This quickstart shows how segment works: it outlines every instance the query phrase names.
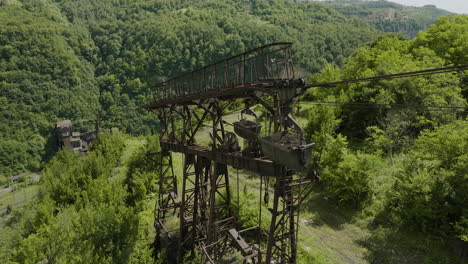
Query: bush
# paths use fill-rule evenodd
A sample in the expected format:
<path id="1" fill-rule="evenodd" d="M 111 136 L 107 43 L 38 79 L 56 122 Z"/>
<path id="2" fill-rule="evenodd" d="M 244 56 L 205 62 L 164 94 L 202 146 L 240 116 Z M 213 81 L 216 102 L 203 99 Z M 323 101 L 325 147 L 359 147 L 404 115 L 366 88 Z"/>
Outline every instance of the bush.
<path id="1" fill-rule="evenodd" d="M 123 135 L 109 135 L 103 134 L 93 145 L 92 150 L 85 156 L 63 150 L 58 153 L 46 167 L 43 173 L 44 186 L 38 204 L 33 204 L 37 210 L 29 220 L 25 221 L 22 228 L 25 234 L 17 248 L 11 255 L 11 260 L 21 263 L 37 263 L 46 259 L 51 262 L 62 263 L 129 263 L 130 259 L 134 262 L 147 263 L 151 252 L 145 239 L 147 225 L 140 222 L 140 217 L 138 208 L 127 206 L 126 202 L 127 198 L 126 187 L 114 169 L 119 163 L 125 143 Z M 135 160 L 144 158 L 139 155 Z M 26 219 L 24 215 L 19 215 L 22 219 Z"/>
<path id="2" fill-rule="evenodd" d="M 354 207 L 358 207 L 369 198 L 371 193 L 370 182 L 370 178 L 373 170 L 381 164 L 380 160 L 377 156 L 361 153 L 349 153 L 347 150 L 343 155 L 341 161 L 325 169 L 322 174 L 322 178 L 326 185 L 326 193 L 333 198 L 337 200 L 342 204 L 353 205 Z"/>
<path id="3" fill-rule="evenodd" d="M 110 176 L 112 168 L 116 165 L 121 155 L 124 145 L 124 140 L 123 135 L 119 134 L 116 135 L 102 134 L 97 141 L 92 144 L 90 152 L 85 156 L 81 156 L 76 153 L 72 153 L 67 150 L 60 150 L 57 154 L 46 166 L 44 170 L 42 179 L 47 193 L 58 204 L 66 205 L 75 203 L 78 197 L 82 196 L 81 191 L 86 189 L 91 181 L 100 177 L 106 178 Z"/>
<path id="4" fill-rule="evenodd" d="M 387 207 L 388 211 L 402 220 L 404 224 L 421 231 L 454 235 L 463 239 L 468 233 L 466 222 L 467 215 L 466 204 L 468 204 L 468 158 L 468 121 L 460 121 L 447 125 L 441 126 L 432 131 L 425 131 L 416 141 L 414 150 L 410 152 L 404 166 L 404 171 L 397 174 L 397 179 L 389 195 Z"/>
<path id="5" fill-rule="evenodd" d="M 308 123 L 305 128 L 304 131 L 307 140 L 314 142 L 318 146 L 324 146 L 329 139 L 329 136 L 333 135 L 341 120 L 336 118 L 337 113 L 337 109 L 321 105 L 317 105 L 310 109 L 307 114 Z"/>
<path id="6" fill-rule="evenodd" d="M 131 206 L 140 206 L 147 199 L 147 195 L 155 191 L 156 183 L 158 176 L 159 160 L 161 156 L 153 154 L 160 152 L 159 143 L 159 138 L 155 135 L 146 137 L 146 144 L 135 151 L 128 163 L 128 171 L 124 182 L 126 185 L 128 194 L 127 199 L 127 204 Z M 147 154 L 152 154 L 154 155 L 147 156 Z"/>

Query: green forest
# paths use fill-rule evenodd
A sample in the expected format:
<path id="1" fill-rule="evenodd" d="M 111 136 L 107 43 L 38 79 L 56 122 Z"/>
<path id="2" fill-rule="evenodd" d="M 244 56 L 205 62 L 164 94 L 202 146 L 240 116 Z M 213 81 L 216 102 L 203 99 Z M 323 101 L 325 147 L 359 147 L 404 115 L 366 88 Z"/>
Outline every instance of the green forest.
<path id="1" fill-rule="evenodd" d="M 379 30 L 386 32 L 392 32 L 405 34 L 411 38 L 414 38 L 420 30 L 428 27 L 429 25 L 434 24 L 438 17 L 451 14 L 450 12 L 437 8 L 433 5 L 426 5 L 422 7 L 414 7 L 402 5 L 388 1 L 370 1 L 348 0 L 338 0 L 334 1 L 324 1 L 324 4 L 332 8 L 346 16 L 362 18 Z"/>
<path id="2" fill-rule="evenodd" d="M 0 189 L 10 187 L 11 193 L 0 193 L 0 263 L 165 263 L 164 254 L 154 259 L 154 208 L 157 195 L 158 165 L 145 154 L 159 151 L 159 122 L 156 115 L 144 109 L 152 98 L 152 87 L 159 82 L 264 44 L 283 41 L 293 42 L 293 57 L 297 73 L 311 83 L 317 83 L 427 69 L 468 63 L 468 15 L 456 15 L 434 7 L 411 8 L 384 1 L 328 1 L 324 3 L 286 0 L 226 0 L 0 0 Z M 318 224 L 304 226 L 299 238 L 298 263 L 466 263 L 459 253 L 468 241 L 468 74 L 464 71 L 416 77 L 343 84 L 332 88 L 310 88 L 299 102 L 295 116 L 305 130 L 306 139 L 317 144 L 311 162 L 320 173 L 320 182 L 307 200 L 300 214 Z M 56 122 L 63 119 L 72 119 L 76 131 L 90 131 L 98 118 L 104 128 L 118 127 L 121 132 L 101 135 L 86 156 L 57 149 Z M 243 190 L 238 198 L 245 208 L 253 207 L 253 196 L 247 187 L 259 183 L 246 173 L 241 171 Z M 25 172 L 36 172 L 42 175 L 39 182 L 24 180 L 9 187 L 8 177 Z M 258 213 L 253 208 L 238 216 L 246 226 L 253 226 Z"/>

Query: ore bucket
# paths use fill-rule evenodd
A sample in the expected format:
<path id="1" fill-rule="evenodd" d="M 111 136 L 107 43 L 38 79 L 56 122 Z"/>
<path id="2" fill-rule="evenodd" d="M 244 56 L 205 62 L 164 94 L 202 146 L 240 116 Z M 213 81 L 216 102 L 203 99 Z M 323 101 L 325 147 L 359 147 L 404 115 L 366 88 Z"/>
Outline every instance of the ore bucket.
<path id="1" fill-rule="evenodd" d="M 248 140 L 253 140 L 257 139 L 258 135 L 260 132 L 262 125 L 256 123 L 252 121 L 243 119 L 243 120 L 236 122 L 233 123 L 235 133 L 241 137 Z"/>
<path id="2" fill-rule="evenodd" d="M 314 143 L 306 144 L 302 144 L 298 146 L 287 147 L 278 143 L 274 141 L 275 135 L 274 135 L 259 139 L 260 144 L 263 154 L 277 163 L 293 170 L 293 171 L 300 172 L 306 169 L 310 161 L 312 150 Z M 285 133 L 283 132 L 277 132 L 280 133 Z"/>

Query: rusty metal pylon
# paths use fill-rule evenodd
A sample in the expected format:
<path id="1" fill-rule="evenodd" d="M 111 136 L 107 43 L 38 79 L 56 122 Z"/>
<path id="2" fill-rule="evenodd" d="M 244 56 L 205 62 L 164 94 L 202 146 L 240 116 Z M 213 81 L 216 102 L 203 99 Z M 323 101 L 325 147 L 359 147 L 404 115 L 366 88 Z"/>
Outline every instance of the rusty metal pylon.
<path id="1" fill-rule="evenodd" d="M 176 230 L 170 230 L 166 228 L 165 221 L 169 213 L 170 214 L 175 215 L 180 205 L 180 201 L 178 200 L 177 189 L 177 179 L 174 173 L 172 158 L 172 154 L 166 150 L 159 153 L 159 168 L 160 174 L 159 182 L 158 197 L 156 205 L 155 216 L 156 242 L 158 248 L 167 248 L 174 247 L 173 240 L 169 237 L 174 234 Z"/>
<path id="2" fill-rule="evenodd" d="M 160 143 L 163 150 L 184 153 L 183 175 L 179 211 L 179 262 L 185 259 L 189 252 L 200 251 L 204 258 L 204 263 L 215 263 L 234 250 L 240 251 L 244 262 L 263 263 L 269 264 L 273 261 L 284 263 L 296 263 L 298 205 L 302 199 L 301 192 L 296 192 L 296 187 L 304 185 L 294 177 L 292 171 L 261 155 L 259 147 L 254 155 L 243 155 L 234 134 L 225 130 L 224 114 L 237 98 L 245 98 L 263 106 L 268 111 L 275 131 L 282 129 L 286 130 L 292 128 L 302 131 L 295 121 L 288 116 L 295 98 L 301 93 L 304 83 L 303 79 L 294 79 L 294 72 L 290 51 L 291 43 L 277 43 L 264 46 L 162 83 L 155 91 L 155 99 L 148 108 L 152 110 L 161 108 L 160 120 L 164 124 Z M 241 236 L 246 230 L 236 230 L 236 220 L 231 209 L 231 195 L 228 166 L 252 171 L 276 179 L 275 194 L 272 211 L 272 222 L 265 256 L 260 241 L 255 245 Z M 195 143 L 195 134 L 203 127 L 210 127 L 210 146 L 201 146 Z M 165 215 L 158 214 L 158 222 Z"/>
<path id="3" fill-rule="evenodd" d="M 273 206 L 270 210 L 272 216 L 268 238 L 268 242 L 265 263 L 269 263 L 273 260 L 283 263 L 291 264 L 296 263 L 299 221 L 299 206 L 312 190 L 313 181 L 310 177 L 298 175 L 284 167 L 278 169 L 279 175 L 277 175 L 274 191 L 274 197 Z"/>

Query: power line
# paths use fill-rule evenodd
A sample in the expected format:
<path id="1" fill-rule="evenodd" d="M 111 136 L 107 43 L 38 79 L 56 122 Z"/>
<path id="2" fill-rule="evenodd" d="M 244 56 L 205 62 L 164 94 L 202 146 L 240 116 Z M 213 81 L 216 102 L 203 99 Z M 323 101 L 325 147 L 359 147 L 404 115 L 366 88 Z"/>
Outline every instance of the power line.
<path id="1" fill-rule="evenodd" d="M 354 83 L 369 81 L 386 79 L 390 79 L 407 77 L 411 77 L 423 75 L 435 74 L 446 73 L 454 71 L 459 71 L 468 70 L 468 64 L 459 65 L 437 68 L 429 69 L 416 71 L 406 72 L 369 77 L 353 79 L 349 79 L 340 81 L 322 83 L 310 84 L 306 85 L 305 88 L 320 87 L 333 87 L 337 85 L 343 84 Z"/>
<path id="2" fill-rule="evenodd" d="M 402 108 L 421 108 L 425 111 L 433 111 L 448 112 L 452 112 L 456 110 L 463 110 L 468 109 L 468 107 L 464 106 L 455 106 L 433 105 L 422 105 L 400 104 L 392 104 L 370 103 L 364 103 L 342 102 L 323 102 L 317 101 L 319 102 L 299 102 L 299 104 L 325 105 L 326 106 L 341 106 L 353 108 L 381 108 L 385 107 Z"/>
<path id="3" fill-rule="evenodd" d="M 367 106 L 387 106 L 394 107 L 415 108 L 431 108 L 450 109 L 464 109 L 468 108 L 468 106 L 456 106 L 434 105 L 424 105 L 402 104 L 395 104 L 373 103 L 367 103 L 345 102 L 322 102 L 318 101 L 316 102 L 308 101 L 298 102 L 301 104 L 331 104 L 348 105 L 355 106 L 353 105 L 360 106 L 362 105 Z"/>

